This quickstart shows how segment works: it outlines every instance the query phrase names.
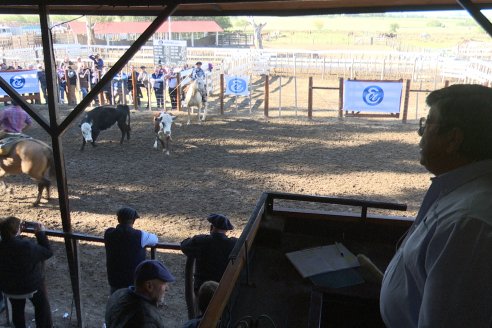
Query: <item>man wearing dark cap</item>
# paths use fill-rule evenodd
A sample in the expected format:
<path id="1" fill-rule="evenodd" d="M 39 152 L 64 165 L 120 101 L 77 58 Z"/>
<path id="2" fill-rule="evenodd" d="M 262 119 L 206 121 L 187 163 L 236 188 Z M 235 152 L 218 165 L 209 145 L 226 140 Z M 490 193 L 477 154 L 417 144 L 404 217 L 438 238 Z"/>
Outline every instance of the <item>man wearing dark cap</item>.
<path id="1" fill-rule="evenodd" d="M 204 81 L 206 80 L 205 71 L 201 68 L 202 64 L 202 62 L 198 61 L 193 69 L 191 74 L 191 78 L 192 80 L 201 79 Z M 207 95 L 206 89 L 206 85 L 204 90 L 199 89 L 199 91 L 202 96 L 202 101 L 205 102 L 206 102 L 206 93 Z"/>
<path id="2" fill-rule="evenodd" d="M 196 258 L 196 266 L 194 280 L 194 289 L 196 294 L 201 285 L 206 281 L 210 280 L 219 282 L 228 264 L 230 254 L 235 245 L 237 238 L 226 236 L 227 231 L 232 230 L 233 226 L 230 222 L 228 218 L 220 214 L 210 214 L 207 219 L 210 223 L 210 234 L 207 235 L 203 234 L 188 238 L 181 242 L 181 250 L 187 256 Z"/>
<path id="3" fill-rule="evenodd" d="M 135 285 L 130 287 L 121 289 L 112 294 L 109 299 L 106 308 L 105 319 L 107 328 L 158 328 L 165 327 L 164 320 L 158 308 L 163 302 L 165 294 L 168 288 L 168 284 L 175 281 L 174 277 L 162 263 L 156 260 L 147 260 L 142 262 L 136 267 L 134 281 Z"/>
<path id="4" fill-rule="evenodd" d="M 122 207 L 117 212 L 118 225 L 114 228 L 108 228 L 105 232 L 104 236 L 106 252 L 107 272 L 110 288 L 110 292 L 113 293 L 118 289 L 127 287 L 133 284 L 134 272 L 138 264 L 145 260 L 146 254 L 145 246 L 154 246 L 158 241 L 157 235 L 144 231 L 135 229 L 133 227 L 135 221 L 139 216 L 135 209 L 128 207 Z"/>

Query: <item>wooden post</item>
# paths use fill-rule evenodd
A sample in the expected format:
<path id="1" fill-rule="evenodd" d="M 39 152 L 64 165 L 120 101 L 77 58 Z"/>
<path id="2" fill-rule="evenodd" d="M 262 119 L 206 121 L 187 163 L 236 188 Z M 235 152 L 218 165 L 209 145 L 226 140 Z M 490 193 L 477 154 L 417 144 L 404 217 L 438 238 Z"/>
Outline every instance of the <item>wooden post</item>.
<path id="1" fill-rule="evenodd" d="M 105 104 L 104 101 L 104 91 L 101 91 L 98 96 L 99 98 L 99 103 L 101 106 Z M 99 82 L 101 78 L 101 70 L 100 70 L 96 68 L 97 80 L 97 82 Z"/>
<path id="2" fill-rule="evenodd" d="M 178 112 L 181 111 L 181 79 L 179 71 L 177 74 L 177 87 L 176 85 L 177 91 L 176 89 L 177 97 L 177 108 Z"/>
<path id="3" fill-rule="evenodd" d="M 265 84 L 264 89 L 265 87 L 264 96 L 264 114 L 265 118 L 269 117 L 268 110 L 269 112 L 269 77 L 266 73 L 265 78 Z"/>
<path id="4" fill-rule="evenodd" d="M 444 87 L 448 87 L 449 85 L 449 80 L 445 80 L 445 84 Z"/>
<path id="5" fill-rule="evenodd" d="M 137 110 L 138 108 L 138 93 L 136 87 L 137 89 L 136 73 L 134 68 L 131 72 L 132 76 L 132 94 L 134 109 Z"/>
<path id="6" fill-rule="evenodd" d="M 308 119 L 312 119 L 312 115 L 313 97 L 313 78 L 314 77 L 310 76 L 308 81 Z"/>
<path id="7" fill-rule="evenodd" d="M 341 119 L 343 118 L 343 101 L 344 83 L 344 78 L 342 77 L 343 78 L 339 78 L 339 105 L 338 118 Z"/>
<path id="8" fill-rule="evenodd" d="M 402 119 L 402 123 L 407 123 L 408 107 L 409 102 L 410 86 L 411 82 L 408 78 L 406 81 L 405 95 L 404 102 L 403 115 Z"/>
<path id="9" fill-rule="evenodd" d="M 223 115 L 224 115 L 224 75 L 222 72 L 220 75 L 220 114 Z"/>

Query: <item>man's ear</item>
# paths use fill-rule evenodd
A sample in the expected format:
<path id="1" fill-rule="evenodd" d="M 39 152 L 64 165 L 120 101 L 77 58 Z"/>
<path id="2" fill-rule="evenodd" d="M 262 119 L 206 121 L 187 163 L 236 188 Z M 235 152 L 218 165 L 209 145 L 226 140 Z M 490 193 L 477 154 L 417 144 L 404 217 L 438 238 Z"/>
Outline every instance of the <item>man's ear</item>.
<path id="1" fill-rule="evenodd" d="M 460 128 L 456 127 L 450 130 L 447 137 L 448 139 L 446 150 L 448 154 L 459 153 L 460 148 L 463 143 L 464 138 L 464 134 L 462 130 Z"/>

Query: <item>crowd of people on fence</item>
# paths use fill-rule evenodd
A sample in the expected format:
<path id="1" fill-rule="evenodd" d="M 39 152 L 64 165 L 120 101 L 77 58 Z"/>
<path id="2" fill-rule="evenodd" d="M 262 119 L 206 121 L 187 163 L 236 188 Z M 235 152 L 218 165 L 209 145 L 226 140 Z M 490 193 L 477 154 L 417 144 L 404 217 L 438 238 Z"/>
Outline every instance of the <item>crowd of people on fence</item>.
<path id="1" fill-rule="evenodd" d="M 146 258 L 146 247 L 155 246 L 159 241 L 157 235 L 134 228 L 135 221 L 140 217 L 133 207 L 122 207 L 116 211 L 117 225 L 106 229 L 104 236 L 106 256 L 106 268 L 109 288 L 105 316 L 105 327 L 163 327 L 167 326 L 161 310 L 166 293 L 175 278 L 165 264 L 157 260 Z M 16 217 L 11 216 L 0 219 L 0 253 L 2 257 L 0 264 L 0 290 L 2 294 L 2 302 L 10 302 L 14 327 L 25 327 L 25 300 L 30 300 L 34 307 L 36 328 L 48 328 L 53 326 L 49 301 L 44 276 L 44 262 L 53 255 L 44 226 L 40 222 L 23 221 Z M 199 314 L 184 324 L 184 328 L 198 327 L 208 305 L 229 262 L 229 256 L 237 241 L 236 237 L 228 237 L 226 233 L 234 228 L 227 217 L 221 214 L 211 214 L 206 218 L 210 224 L 210 232 L 182 240 L 181 249 L 185 255 L 195 258 L 197 262 L 194 278 L 195 293 L 198 304 Z M 36 242 L 20 234 L 28 229 L 35 234 Z"/>
<path id="2" fill-rule="evenodd" d="M 157 108 L 165 107 L 165 99 L 169 99 L 171 103 L 171 109 L 177 109 L 178 87 L 177 74 L 189 68 L 187 64 L 182 66 L 169 65 L 171 66 L 158 65 L 148 71 L 146 65 L 141 65 L 138 70 L 132 65 L 116 74 L 102 89 L 98 96 L 94 98 L 92 104 L 96 106 L 135 103 L 138 108 L 150 108 L 154 98 Z M 77 105 L 111 68 L 99 54 L 94 54 L 85 59 L 79 57 L 75 60 L 66 57 L 56 65 L 57 100 L 59 104 Z M 7 71 L 29 69 L 37 69 L 37 76 L 44 103 L 48 102 L 47 96 L 48 92 L 45 69 L 42 64 L 30 65 L 23 67 L 13 61 L 12 65 L 0 64 L 0 71 Z M 201 62 L 197 62 L 190 75 L 192 80 L 198 77 L 205 78 L 205 72 L 201 67 Z M 210 62 L 205 69 L 210 72 L 214 68 Z M 147 101 L 145 107 L 141 107 L 144 96 Z M 4 101 L 6 106 L 9 101 Z"/>

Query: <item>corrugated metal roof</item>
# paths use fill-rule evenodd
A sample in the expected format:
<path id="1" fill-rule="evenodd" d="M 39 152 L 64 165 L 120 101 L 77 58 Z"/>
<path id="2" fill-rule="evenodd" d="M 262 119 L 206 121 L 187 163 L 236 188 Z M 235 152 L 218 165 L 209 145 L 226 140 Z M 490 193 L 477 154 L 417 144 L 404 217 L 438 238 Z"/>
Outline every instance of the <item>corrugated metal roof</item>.
<path id="1" fill-rule="evenodd" d="M 169 31 L 169 24 L 171 28 L 171 32 L 177 33 L 196 32 L 223 32 L 223 29 L 214 21 L 170 21 L 172 23 L 166 22 L 160 26 L 157 32 L 166 33 Z M 132 33 L 139 34 L 143 33 L 150 24 L 150 22 L 104 22 L 100 23 L 96 23 L 94 29 L 95 34 L 130 34 Z M 79 22 L 73 21 L 68 24 L 73 33 L 78 34 L 86 34 L 86 27 L 85 22 Z"/>

